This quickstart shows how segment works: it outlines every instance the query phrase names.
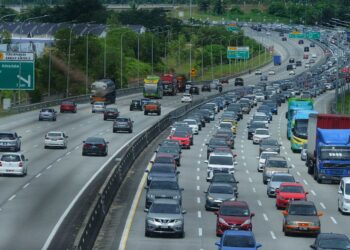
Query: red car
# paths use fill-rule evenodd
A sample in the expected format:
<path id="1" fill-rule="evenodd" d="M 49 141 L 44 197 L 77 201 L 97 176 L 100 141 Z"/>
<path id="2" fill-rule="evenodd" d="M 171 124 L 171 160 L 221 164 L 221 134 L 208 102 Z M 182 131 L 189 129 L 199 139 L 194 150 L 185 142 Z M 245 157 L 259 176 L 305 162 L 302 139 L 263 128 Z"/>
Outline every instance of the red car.
<path id="1" fill-rule="evenodd" d="M 305 191 L 302 184 L 298 183 L 289 182 L 287 183 L 281 183 L 279 189 L 276 190 L 276 205 L 277 209 L 286 208 L 290 200 L 307 200 L 307 196 L 308 192 L 305 192 Z"/>
<path id="2" fill-rule="evenodd" d="M 60 106 L 60 111 L 61 113 L 65 112 L 69 112 L 76 113 L 77 111 L 77 104 L 73 101 L 63 101 Z"/>
<path id="3" fill-rule="evenodd" d="M 170 134 L 169 139 L 179 141 L 183 149 L 184 148 L 190 148 L 191 142 L 190 134 L 185 131 L 175 131 L 171 136 Z"/>
<path id="4" fill-rule="evenodd" d="M 216 229 L 216 234 L 218 237 L 222 236 L 225 230 L 247 230 L 252 231 L 252 218 L 255 214 L 250 212 L 248 204 L 244 201 L 224 201 L 220 206 L 219 210 L 214 212 L 217 216 Z"/>

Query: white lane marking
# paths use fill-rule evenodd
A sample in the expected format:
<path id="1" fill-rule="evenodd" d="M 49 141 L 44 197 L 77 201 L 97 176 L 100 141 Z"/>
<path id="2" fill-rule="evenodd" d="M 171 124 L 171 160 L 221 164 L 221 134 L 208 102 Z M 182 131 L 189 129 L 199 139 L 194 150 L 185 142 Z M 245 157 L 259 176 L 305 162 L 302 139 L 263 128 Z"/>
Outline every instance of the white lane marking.
<path id="1" fill-rule="evenodd" d="M 325 211 L 326 209 L 325 205 L 321 202 L 320 201 L 320 205 Z"/>
<path id="2" fill-rule="evenodd" d="M 273 231 L 270 231 L 271 236 L 273 240 L 276 240 L 276 237 Z"/>
<path id="3" fill-rule="evenodd" d="M 197 190 L 199 191 L 200 190 L 200 186 L 197 185 Z"/>
<path id="4" fill-rule="evenodd" d="M 257 200 L 258 205 L 259 205 L 261 208 L 262 204 L 260 200 Z"/>
<path id="5" fill-rule="evenodd" d="M 201 237 L 203 233 L 203 232 L 202 228 L 198 228 L 198 233 L 199 237 Z"/>
<path id="6" fill-rule="evenodd" d="M 252 182 L 252 178 L 250 176 L 248 179 L 251 184 Z"/>
<path id="7" fill-rule="evenodd" d="M 287 154 L 286 150 L 284 153 L 287 155 Z"/>
<path id="8" fill-rule="evenodd" d="M 24 189 L 25 189 L 31 184 L 29 183 L 28 183 L 24 185 L 23 188 Z"/>
<path id="9" fill-rule="evenodd" d="M 300 172 L 298 171 L 296 172 L 298 176 L 301 176 Z"/>
<path id="10" fill-rule="evenodd" d="M 244 150 L 241 150 L 242 155 L 244 152 Z"/>
<path id="11" fill-rule="evenodd" d="M 196 178 L 198 182 L 200 179 L 200 177 L 198 176 Z"/>
<path id="12" fill-rule="evenodd" d="M 70 155 L 72 153 L 70 151 L 66 153 L 66 156 Z"/>
<path id="13" fill-rule="evenodd" d="M 204 142 L 202 145 L 203 146 L 205 146 Z"/>
<path id="14" fill-rule="evenodd" d="M 201 212 L 202 211 L 198 211 L 197 213 L 199 219 L 200 218 L 202 217 Z"/>
<path id="15" fill-rule="evenodd" d="M 200 168 L 197 168 L 198 173 L 200 170 Z"/>
<path id="16" fill-rule="evenodd" d="M 200 201 L 200 197 L 197 197 L 197 203 L 200 204 L 201 200 Z"/>
<path id="17" fill-rule="evenodd" d="M 241 143 L 244 143 L 244 140 L 241 140 Z"/>
<path id="18" fill-rule="evenodd" d="M 286 147 L 282 146 L 282 149 L 285 150 L 285 148 Z"/>
<path id="19" fill-rule="evenodd" d="M 77 146 L 76 145 L 75 150 L 78 150 L 79 148 L 79 146 Z"/>
<path id="20" fill-rule="evenodd" d="M 249 174 L 249 170 L 247 168 L 246 173 Z"/>
<path id="21" fill-rule="evenodd" d="M 304 178 L 303 181 L 305 184 L 306 185 L 308 185 L 308 183 Z"/>
<path id="22" fill-rule="evenodd" d="M 263 214 L 264 220 L 267 221 L 269 220 L 266 214 L 264 212 Z"/>
<path id="23" fill-rule="evenodd" d="M 244 160 L 245 158 L 245 156 L 240 157 Z"/>
<path id="24" fill-rule="evenodd" d="M 207 137 L 209 137 L 209 134 L 207 134 Z"/>
<path id="25" fill-rule="evenodd" d="M 201 148 L 200 150 L 202 153 L 203 149 L 203 148 Z"/>
<path id="26" fill-rule="evenodd" d="M 204 138 L 204 141 L 207 141 L 207 138 Z"/>
<path id="27" fill-rule="evenodd" d="M 196 162 L 199 164 L 201 164 L 201 162 L 199 161 Z"/>
<path id="28" fill-rule="evenodd" d="M 31 130 L 27 130 L 24 132 L 29 133 L 31 132 Z"/>
<path id="29" fill-rule="evenodd" d="M 244 145 L 242 143 L 241 148 L 244 148 Z"/>
<path id="30" fill-rule="evenodd" d="M 292 166 L 290 167 L 295 168 L 295 165 L 293 164 L 290 165 Z"/>
<path id="31" fill-rule="evenodd" d="M 254 186 L 252 189 L 255 194 L 256 192 L 256 190 Z"/>
<path id="32" fill-rule="evenodd" d="M 199 158 L 203 157 L 202 156 L 202 154 L 199 154 Z"/>
<path id="33" fill-rule="evenodd" d="M 7 200 L 9 201 L 13 200 L 16 196 L 17 195 L 13 195 Z"/>
<path id="34" fill-rule="evenodd" d="M 246 162 L 244 162 L 243 165 L 246 166 L 247 166 Z"/>
<path id="35" fill-rule="evenodd" d="M 330 217 L 330 218 L 333 222 L 334 224 L 338 224 L 334 217 Z"/>
<path id="36" fill-rule="evenodd" d="M 35 176 L 37 178 L 38 178 L 43 174 L 40 173 Z"/>
<path id="37" fill-rule="evenodd" d="M 286 159 L 289 161 L 291 161 L 291 158 L 289 157 Z"/>
<path id="38" fill-rule="evenodd" d="M 316 196 L 316 194 L 314 190 L 309 191 L 315 196 Z"/>
<path id="39" fill-rule="evenodd" d="M 61 158 L 59 158 L 55 161 L 59 162 L 63 159 Z"/>

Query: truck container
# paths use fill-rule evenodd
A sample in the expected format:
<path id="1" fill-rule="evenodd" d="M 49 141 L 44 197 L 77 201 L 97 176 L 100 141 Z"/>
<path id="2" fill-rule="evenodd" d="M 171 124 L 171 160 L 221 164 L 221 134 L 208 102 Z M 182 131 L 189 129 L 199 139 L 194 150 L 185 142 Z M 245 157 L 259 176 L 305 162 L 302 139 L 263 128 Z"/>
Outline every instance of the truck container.
<path id="1" fill-rule="evenodd" d="M 273 55 L 273 61 L 275 66 L 280 65 L 281 65 L 282 61 L 281 55 Z"/>
<path id="2" fill-rule="evenodd" d="M 306 164 L 308 168 L 308 173 L 314 176 L 314 179 L 321 183 L 326 180 L 329 181 L 338 181 L 343 177 L 350 176 L 350 116 L 327 114 L 311 114 L 309 117 L 308 132 L 307 157 Z"/>
<path id="3" fill-rule="evenodd" d="M 172 95 L 172 96 L 176 95 L 177 91 L 177 82 L 176 77 L 172 74 L 164 74 L 160 77 L 163 84 L 163 94 L 166 95 Z"/>
<path id="4" fill-rule="evenodd" d="M 184 75 L 180 75 L 176 77 L 177 84 L 177 88 L 178 92 L 185 92 L 187 79 L 186 78 Z"/>

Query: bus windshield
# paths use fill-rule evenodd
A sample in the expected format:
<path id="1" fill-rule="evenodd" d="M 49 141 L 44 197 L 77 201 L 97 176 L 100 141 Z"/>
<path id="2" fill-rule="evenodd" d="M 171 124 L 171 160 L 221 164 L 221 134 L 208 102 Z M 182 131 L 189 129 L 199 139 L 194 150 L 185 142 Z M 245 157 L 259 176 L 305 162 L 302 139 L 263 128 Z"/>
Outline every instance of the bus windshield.
<path id="1" fill-rule="evenodd" d="M 302 139 L 307 139 L 307 133 L 308 123 L 308 119 L 297 119 L 299 120 L 295 120 L 294 129 L 294 135 Z"/>

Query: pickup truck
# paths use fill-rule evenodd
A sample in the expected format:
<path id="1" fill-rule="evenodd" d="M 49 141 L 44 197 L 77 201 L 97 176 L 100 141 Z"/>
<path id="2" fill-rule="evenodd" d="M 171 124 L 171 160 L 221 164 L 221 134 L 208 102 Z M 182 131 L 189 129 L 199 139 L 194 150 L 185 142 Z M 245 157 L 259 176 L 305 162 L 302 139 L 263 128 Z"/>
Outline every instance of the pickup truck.
<path id="1" fill-rule="evenodd" d="M 161 115 L 161 104 L 157 101 L 152 100 L 152 101 L 149 102 L 144 105 L 144 115 L 148 115 L 150 113 L 156 113 L 157 115 Z"/>

